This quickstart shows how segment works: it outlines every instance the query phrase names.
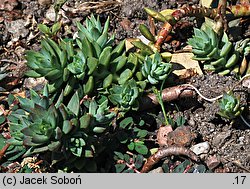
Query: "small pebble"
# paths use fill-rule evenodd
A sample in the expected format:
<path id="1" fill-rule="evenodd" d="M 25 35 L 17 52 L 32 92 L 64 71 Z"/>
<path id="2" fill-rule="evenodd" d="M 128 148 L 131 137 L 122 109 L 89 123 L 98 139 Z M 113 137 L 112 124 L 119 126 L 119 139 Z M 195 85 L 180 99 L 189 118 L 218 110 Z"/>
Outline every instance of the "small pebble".
<path id="1" fill-rule="evenodd" d="M 196 155 L 205 154 L 203 153 L 208 153 L 210 149 L 210 146 L 208 142 L 207 141 L 205 142 L 199 143 L 195 145 L 190 148 Z"/>

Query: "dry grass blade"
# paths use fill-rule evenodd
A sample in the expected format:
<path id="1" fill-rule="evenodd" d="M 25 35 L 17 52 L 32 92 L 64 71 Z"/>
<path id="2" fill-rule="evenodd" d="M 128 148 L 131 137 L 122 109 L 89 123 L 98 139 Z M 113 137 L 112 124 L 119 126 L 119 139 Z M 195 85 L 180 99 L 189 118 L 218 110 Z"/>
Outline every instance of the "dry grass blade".
<path id="1" fill-rule="evenodd" d="M 80 4 L 77 8 L 72 11 L 74 13 L 81 12 L 85 11 L 96 10 L 98 14 L 99 13 L 106 12 L 114 9 L 121 5 L 121 1 L 117 0 L 113 1 L 115 0 L 109 0 L 107 1 L 90 2 L 85 2 Z"/>

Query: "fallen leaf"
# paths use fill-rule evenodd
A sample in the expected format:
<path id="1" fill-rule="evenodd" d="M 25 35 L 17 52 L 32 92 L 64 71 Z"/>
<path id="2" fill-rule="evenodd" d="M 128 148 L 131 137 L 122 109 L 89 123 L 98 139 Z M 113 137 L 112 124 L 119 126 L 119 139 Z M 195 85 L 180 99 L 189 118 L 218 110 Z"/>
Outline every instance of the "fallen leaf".
<path id="1" fill-rule="evenodd" d="M 185 76 L 188 72 L 190 75 L 191 71 L 198 74 L 198 75 L 202 75 L 203 73 L 199 65 L 199 62 L 195 60 L 192 59 L 193 55 L 194 57 L 193 53 L 176 53 L 172 55 L 171 63 L 173 64 L 173 73 L 179 76 L 185 77 Z M 187 71 L 188 70 L 190 71 Z"/>

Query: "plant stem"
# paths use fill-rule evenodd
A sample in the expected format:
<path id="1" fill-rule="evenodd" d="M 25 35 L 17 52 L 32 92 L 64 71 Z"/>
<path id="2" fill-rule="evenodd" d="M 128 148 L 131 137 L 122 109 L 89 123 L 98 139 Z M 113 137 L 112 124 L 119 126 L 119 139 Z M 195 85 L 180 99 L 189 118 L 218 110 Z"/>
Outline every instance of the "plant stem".
<path id="1" fill-rule="evenodd" d="M 167 120 L 167 115 L 165 109 L 162 97 L 162 92 L 164 84 L 166 79 L 164 79 L 161 84 L 160 90 L 159 92 L 156 88 L 155 90 L 157 99 L 161 107 L 165 121 L 165 124 L 168 125 L 169 125 L 168 118 Z"/>

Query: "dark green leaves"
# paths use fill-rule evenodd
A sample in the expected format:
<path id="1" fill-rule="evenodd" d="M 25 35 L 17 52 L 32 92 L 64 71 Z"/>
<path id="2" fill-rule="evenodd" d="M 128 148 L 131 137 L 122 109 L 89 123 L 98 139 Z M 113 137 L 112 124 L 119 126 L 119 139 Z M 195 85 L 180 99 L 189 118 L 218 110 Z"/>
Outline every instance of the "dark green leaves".
<path id="1" fill-rule="evenodd" d="M 79 98 L 77 90 L 74 95 L 72 97 L 67 106 L 67 108 L 77 116 L 78 116 L 79 111 L 80 107 L 80 105 Z"/>

